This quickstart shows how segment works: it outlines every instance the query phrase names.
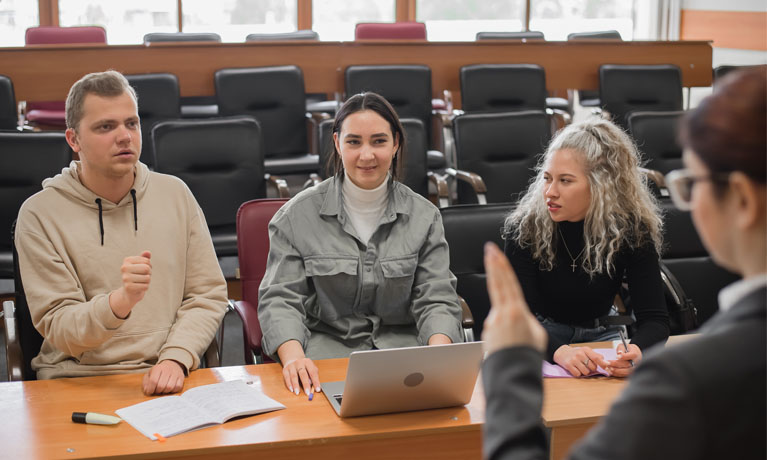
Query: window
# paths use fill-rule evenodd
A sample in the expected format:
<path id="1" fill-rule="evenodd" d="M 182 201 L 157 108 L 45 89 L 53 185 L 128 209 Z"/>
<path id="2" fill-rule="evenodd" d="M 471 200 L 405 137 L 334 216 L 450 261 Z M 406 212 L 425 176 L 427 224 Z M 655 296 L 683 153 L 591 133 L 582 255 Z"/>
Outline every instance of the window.
<path id="1" fill-rule="evenodd" d="M 247 35 L 253 33 L 274 33 L 295 31 L 297 22 L 297 0 L 223 0 L 215 3 L 208 0 L 182 0 L 183 24 L 183 32 L 214 32 L 219 34 L 225 42 L 243 42 Z"/>
<path id="2" fill-rule="evenodd" d="M 543 32 L 547 40 L 566 40 L 569 33 L 577 32 L 600 31 L 613 29 L 618 31 L 624 40 L 632 40 L 634 35 L 633 30 L 634 0 L 531 0 L 530 29 Z"/>
<path id="3" fill-rule="evenodd" d="M 477 32 L 486 31 L 520 31 L 524 29 L 525 6 L 525 0 L 418 0 L 416 6 L 416 16 L 418 21 L 426 23 L 427 31 L 427 36 L 430 41 L 474 41 Z"/>
<path id="4" fill-rule="evenodd" d="M 23 46 L 25 43 L 25 32 L 28 27 L 38 26 L 39 22 L 39 14 L 37 1 L 22 0 L 5 0 L 0 2 L 0 46 Z"/>
<path id="5" fill-rule="evenodd" d="M 319 35 L 321 40 L 332 41 L 353 41 L 355 25 L 361 22 L 395 22 L 395 0 L 368 0 L 364 2 L 343 0 L 313 0 L 312 10 L 313 14 L 313 28 Z"/>
<path id="6" fill-rule="evenodd" d="M 176 0 L 133 0 L 129 2 L 122 2 L 90 0 L 59 0 L 59 21 L 61 26 L 78 26 L 97 25 L 106 28 L 108 44 L 129 44 L 142 43 L 144 34 L 152 32 L 178 32 L 178 16 Z"/>

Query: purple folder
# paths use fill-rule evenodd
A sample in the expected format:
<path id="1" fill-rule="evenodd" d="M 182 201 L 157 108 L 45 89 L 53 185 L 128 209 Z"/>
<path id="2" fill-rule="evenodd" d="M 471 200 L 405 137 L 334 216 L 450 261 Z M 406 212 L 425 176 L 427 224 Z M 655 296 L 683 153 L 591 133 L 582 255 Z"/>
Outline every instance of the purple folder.
<path id="1" fill-rule="evenodd" d="M 561 366 L 544 361 L 543 364 L 543 377 L 554 378 L 572 378 L 573 376 Z M 604 359 L 609 361 L 617 359 L 617 355 L 615 349 L 611 348 L 607 348 L 603 349 L 594 349 L 592 350 L 602 355 Z M 603 368 L 598 366 L 596 371 L 592 372 L 589 376 L 600 375 L 610 376 Z"/>

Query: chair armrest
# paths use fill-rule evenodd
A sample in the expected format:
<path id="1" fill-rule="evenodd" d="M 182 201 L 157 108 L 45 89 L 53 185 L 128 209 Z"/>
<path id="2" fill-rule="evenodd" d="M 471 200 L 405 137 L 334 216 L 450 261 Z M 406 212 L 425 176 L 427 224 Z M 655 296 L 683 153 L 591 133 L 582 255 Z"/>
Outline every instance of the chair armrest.
<path id="1" fill-rule="evenodd" d="M 203 354 L 203 358 L 205 366 L 209 368 L 214 367 L 220 367 L 221 363 L 220 361 L 219 346 L 217 338 L 214 336 L 211 342 L 208 347 Z"/>
<path id="2" fill-rule="evenodd" d="M 552 120 L 552 134 L 554 134 L 558 131 L 571 123 L 572 119 L 571 115 L 567 112 L 559 109 L 555 109 L 547 108 L 546 112 Z"/>
<path id="3" fill-rule="evenodd" d="M 5 301 L 3 304 L 3 316 L 5 331 L 5 337 L 7 369 L 9 381 L 23 381 L 23 371 L 24 367 L 22 350 L 18 334 L 18 324 L 14 315 L 15 305 L 13 301 Z"/>
<path id="4" fill-rule="evenodd" d="M 477 198 L 478 204 L 482 205 L 487 204 L 486 195 L 487 189 L 483 179 L 477 174 L 472 172 L 454 169 L 455 168 L 447 168 L 445 171 L 447 175 L 455 179 L 468 183 L 472 188 Z"/>
<path id="5" fill-rule="evenodd" d="M 462 310 L 462 328 L 471 328 L 474 326 L 474 322 L 473 315 L 468 305 L 463 297 L 458 296 L 459 300 Z"/>
<path id="6" fill-rule="evenodd" d="M 458 295 L 459 300 L 462 310 L 462 326 L 464 333 L 464 340 L 467 342 L 471 342 L 475 340 L 473 328 L 474 324 L 473 316 L 464 298 Z"/>
<path id="7" fill-rule="evenodd" d="M 302 187 L 302 191 L 310 187 L 320 184 L 323 181 L 317 173 L 310 173 L 309 177 Z"/>
<path id="8" fill-rule="evenodd" d="M 262 339 L 262 332 L 258 318 L 256 306 L 247 301 L 234 301 L 234 307 L 242 322 L 243 328 L 244 350 L 245 364 L 257 364 L 264 361 L 261 343 Z"/>
<path id="9" fill-rule="evenodd" d="M 640 167 L 639 171 L 643 174 L 652 182 L 657 186 L 660 191 L 661 196 L 669 196 L 669 193 L 665 183 L 665 178 L 663 174 L 659 171 Z"/>
<path id="10" fill-rule="evenodd" d="M 437 192 L 437 203 L 436 203 L 439 208 L 443 208 L 449 206 L 449 191 L 447 182 L 444 177 L 437 174 L 432 171 L 427 171 L 427 177 L 428 181 L 434 184 L 435 188 Z"/>
<path id="11" fill-rule="evenodd" d="M 275 176 L 267 173 L 264 177 L 267 182 L 276 188 L 279 198 L 290 198 L 290 192 L 286 181 L 278 176 Z"/>

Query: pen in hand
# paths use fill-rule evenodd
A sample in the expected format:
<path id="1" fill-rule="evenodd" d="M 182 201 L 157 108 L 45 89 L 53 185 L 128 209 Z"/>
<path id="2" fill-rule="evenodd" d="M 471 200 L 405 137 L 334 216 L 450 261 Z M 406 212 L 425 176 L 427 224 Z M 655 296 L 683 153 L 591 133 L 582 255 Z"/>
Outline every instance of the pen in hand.
<path id="1" fill-rule="evenodd" d="M 628 353 L 628 351 L 626 339 L 625 334 L 623 328 L 619 328 L 619 332 L 622 344 L 626 353 Z M 629 360 L 629 364 L 634 368 L 634 364 L 633 360 Z"/>

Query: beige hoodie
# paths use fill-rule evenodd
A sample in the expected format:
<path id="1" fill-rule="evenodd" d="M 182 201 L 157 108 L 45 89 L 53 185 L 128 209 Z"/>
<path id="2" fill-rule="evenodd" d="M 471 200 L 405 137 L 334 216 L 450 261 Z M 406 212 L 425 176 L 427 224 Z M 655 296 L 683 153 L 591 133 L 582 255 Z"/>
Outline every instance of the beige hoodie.
<path id="1" fill-rule="evenodd" d="M 62 173 L 43 181 L 43 190 L 28 199 L 21 207 L 15 237 L 22 277 L 33 323 L 44 339 L 40 354 L 31 361 L 39 379 L 143 371 L 162 360 L 173 359 L 192 370 L 199 366 L 199 358 L 212 339 L 226 309 L 226 284 L 217 261 L 204 216 L 189 189 L 178 178 L 149 171 L 143 163 L 137 163 L 134 190 L 116 204 L 97 196 L 81 183 L 78 176 L 79 162 L 72 162 Z M 108 303 L 109 294 L 122 286 L 120 268 L 125 257 L 139 254 L 145 250 L 151 251 L 152 276 L 148 292 L 124 320 L 113 315 Z"/>

